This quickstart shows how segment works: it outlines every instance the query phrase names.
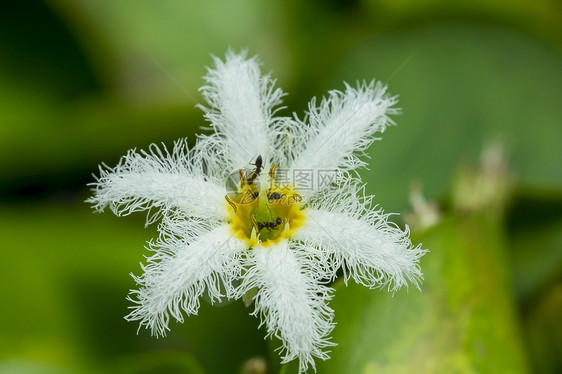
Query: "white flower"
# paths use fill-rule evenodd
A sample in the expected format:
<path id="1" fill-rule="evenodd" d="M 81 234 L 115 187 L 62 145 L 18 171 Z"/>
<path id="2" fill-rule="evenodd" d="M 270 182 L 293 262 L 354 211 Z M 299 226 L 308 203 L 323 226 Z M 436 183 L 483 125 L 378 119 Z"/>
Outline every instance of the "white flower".
<path id="1" fill-rule="evenodd" d="M 282 362 L 298 358 L 300 373 L 315 365 L 313 357 L 328 359 L 333 312 L 328 305 L 333 291 L 327 284 L 341 267 L 346 281 L 351 279 L 370 288 L 384 287 L 392 292 L 409 283 L 417 286 L 422 277 L 418 261 L 426 251 L 412 245 L 407 232 L 388 221 L 388 217 L 375 207 L 353 171 L 364 164 L 358 157 L 392 121 L 387 115 L 395 113 L 396 98 L 386 95 L 386 88 L 379 83 L 359 84 L 356 88 L 346 85 L 345 92 L 333 91 L 318 104 L 312 99 L 306 120 L 274 116 L 284 94 L 269 76 L 261 75 L 257 59 L 228 51 L 225 61 L 215 58 L 215 68 L 209 69 L 202 93 L 210 107 L 201 106 L 214 131 L 210 136 L 200 136 L 194 148 L 189 150 L 184 140 L 177 141 L 172 151 L 152 145 L 147 151 L 130 151 L 114 169 L 102 165 L 90 201 L 99 212 L 108 206 L 119 216 L 142 210 L 149 210 L 148 223 L 160 218 L 159 238 L 148 246 L 153 254 L 142 267 L 144 273 L 135 279 L 141 288 L 131 291 L 132 311 L 125 319 L 139 321 L 156 335 L 166 335 L 170 316 L 181 322 L 185 315 L 197 314 L 201 295 L 206 292 L 212 301 L 253 297 L 255 314 L 265 324 L 269 336 L 277 336 L 282 342 Z"/>

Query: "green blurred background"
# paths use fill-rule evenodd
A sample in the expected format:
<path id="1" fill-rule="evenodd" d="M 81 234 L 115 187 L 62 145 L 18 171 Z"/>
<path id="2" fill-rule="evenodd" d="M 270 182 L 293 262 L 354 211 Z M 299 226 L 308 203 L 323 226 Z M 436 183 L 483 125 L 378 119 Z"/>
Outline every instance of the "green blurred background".
<path id="1" fill-rule="evenodd" d="M 85 203 L 87 186 L 101 161 L 113 166 L 128 149 L 188 137 L 192 143 L 204 122 L 195 105 L 201 98 L 198 91 L 212 54 L 222 57 L 229 46 L 261 56 L 264 71 L 271 71 L 288 94 L 284 114 L 303 113 L 310 98 L 355 81 L 375 78 L 387 82 L 392 93 L 399 94 L 403 114 L 396 118 L 399 127 L 390 128 L 369 151 L 370 169 L 362 174 L 385 211 L 405 213 L 416 240 L 432 251 L 421 262 L 426 279 L 421 292 L 406 289 L 394 295 L 336 282 L 334 347 L 331 360 L 318 363 L 318 373 L 562 373 L 562 2 L 553 0 L 479 1 L 406 0 L 320 1 L 148 1 L 31 0 L 0 5 L 0 373 L 259 373 L 296 372 L 294 365 L 281 366 L 274 350 L 279 344 L 263 340 L 264 331 L 240 301 L 214 307 L 203 301 L 200 314 L 181 324 L 172 323 L 170 336 L 159 339 L 123 320 L 129 303 L 124 298 L 134 283 L 129 272 L 139 273 L 145 242 L 155 235 L 155 227 L 144 228 L 144 214 L 120 220 L 111 214 L 95 215 Z M 411 184 L 422 186 L 427 204 L 418 195 L 410 212 Z"/>

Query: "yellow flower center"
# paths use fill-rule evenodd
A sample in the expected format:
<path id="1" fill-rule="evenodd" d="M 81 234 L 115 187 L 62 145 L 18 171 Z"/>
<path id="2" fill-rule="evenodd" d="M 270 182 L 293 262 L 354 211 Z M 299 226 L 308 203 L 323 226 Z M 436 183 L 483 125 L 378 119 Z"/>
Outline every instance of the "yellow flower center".
<path id="1" fill-rule="evenodd" d="M 229 214 L 229 223 L 236 237 L 245 241 L 249 247 L 254 247 L 259 243 L 263 246 L 277 243 L 283 239 L 290 238 L 299 227 L 303 225 L 304 219 L 302 198 L 291 186 L 276 183 L 275 174 L 276 167 L 273 163 L 269 172 L 269 182 L 260 189 L 261 155 L 256 161 L 256 168 L 245 175 L 243 171 L 239 170 L 239 182 L 236 190 L 225 197 Z"/>

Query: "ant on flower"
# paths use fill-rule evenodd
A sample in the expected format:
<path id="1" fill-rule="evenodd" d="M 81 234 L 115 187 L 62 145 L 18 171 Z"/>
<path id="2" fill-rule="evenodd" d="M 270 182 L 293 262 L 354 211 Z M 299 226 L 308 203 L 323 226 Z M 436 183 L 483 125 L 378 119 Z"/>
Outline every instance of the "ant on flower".
<path id="1" fill-rule="evenodd" d="M 259 175 L 263 166 L 263 160 L 261 155 L 258 155 L 254 164 L 250 163 L 250 165 L 252 165 L 256 166 L 255 170 L 252 173 L 252 174 L 247 180 L 248 185 L 251 185 L 254 181 Z"/>

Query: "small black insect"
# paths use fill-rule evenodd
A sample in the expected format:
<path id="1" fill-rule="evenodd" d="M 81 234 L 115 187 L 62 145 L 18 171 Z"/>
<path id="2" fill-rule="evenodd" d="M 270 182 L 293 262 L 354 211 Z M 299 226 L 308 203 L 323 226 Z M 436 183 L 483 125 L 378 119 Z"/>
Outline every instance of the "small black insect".
<path id="1" fill-rule="evenodd" d="M 251 192 L 253 191 L 246 191 L 246 192 L 243 196 L 241 203 L 246 204 L 252 203 L 253 202 L 258 198 L 260 193 L 257 191 Z"/>
<path id="2" fill-rule="evenodd" d="M 258 228 L 258 232 L 262 230 L 264 228 L 268 229 L 268 231 L 271 231 L 271 229 L 277 229 L 277 226 L 281 225 L 282 221 L 283 220 L 279 217 L 278 217 L 275 222 L 256 222 L 257 228 Z"/>
<path id="3" fill-rule="evenodd" d="M 277 192 L 272 192 L 274 193 L 268 193 L 267 196 L 269 201 L 280 200 L 286 194 L 281 194 Z"/>
<path id="4" fill-rule="evenodd" d="M 259 154 L 254 164 L 250 163 L 250 165 L 252 165 L 256 166 L 255 170 L 253 171 L 251 176 L 247 179 L 247 182 L 249 185 L 253 183 L 253 182 L 258 176 L 261 172 L 261 170 L 263 166 L 262 162 L 263 162 L 262 156 L 260 155 Z"/>

